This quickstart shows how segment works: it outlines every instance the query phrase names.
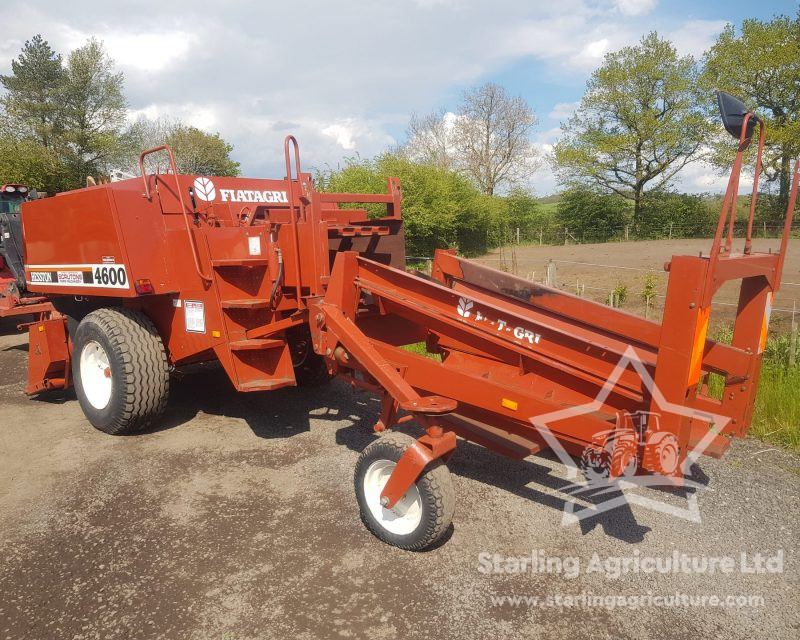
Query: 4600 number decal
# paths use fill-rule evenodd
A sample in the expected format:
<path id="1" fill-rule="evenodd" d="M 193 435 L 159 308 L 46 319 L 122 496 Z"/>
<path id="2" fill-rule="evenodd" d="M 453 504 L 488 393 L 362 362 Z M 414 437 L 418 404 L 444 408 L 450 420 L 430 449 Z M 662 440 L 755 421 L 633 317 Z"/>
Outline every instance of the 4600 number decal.
<path id="1" fill-rule="evenodd" d="M 93 284 L 96 286 L 121 287 L 127 287 L 127 275 L 124 266 L 118 265 L 100 265 L 95 268 L 93 274 Z"/>
<path id="2" fill-rule="evenodd" d="M 36 287 L 84 287 L 122 289 L 129 289 L 129 282 L 125 265 L 113 263 L 105 264 L 63 264 L 31 265 L 27 267 L 27 281 L 29 285 Z"/>

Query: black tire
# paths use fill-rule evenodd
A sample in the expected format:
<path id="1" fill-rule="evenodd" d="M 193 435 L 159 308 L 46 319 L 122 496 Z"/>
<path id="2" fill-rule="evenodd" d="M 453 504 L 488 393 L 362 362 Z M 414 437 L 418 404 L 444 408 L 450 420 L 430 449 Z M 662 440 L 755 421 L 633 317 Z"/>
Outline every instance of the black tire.
<path id="1" fill-rule="evenodd" d="M 309 388 L 324 386 L 332 380 L 332 377 L 328 371 L 325 359 L 321 356 L 313 352 L 308 355 L 303 363 L 294 369 L 297 386 Z"/>
<path id="2" fill-rule="evenodd" d="M 288 337 L 290 346 L 296 382 L 299 387 L 320 387 L 331 381 L 333 377 L 328 371 L 325 359 L 313 350 L 310 332 L 306 326 L 289 333 Z"/>
<path id="3" fill-rule="evenodd" d="M 434 461 L 415 482 L 421 504 L 421 516 L 418 526 L 408 533 L 401 535 L 393 532 L 384 527 L 374 515 L 368 504 L 365 488 L 365 476 L 373 463 L 384 461 L 397 463 L 404 452 L 415 440 L 408 435 L 397 433 L 387 433 L 368 446 L 360 455 L 355 468 L 354 479 L 355 490 L 362 520 L 370 531 L 381 540 L 391 545 L 407 550 L 419 551 L 429 548 L 439 541 L 449 528 L 453 518 L 455 507 L 455 494 L 448 468 L 441 460 Z"/>
<path id="4" fill-rule="evenodd" d="M 167 358 L 163 343 L 152 322 L 143 313 L 122 308 L 102 308 L 89 313 L 80 321 L 73 337 L 72 371 L 76 394 L 83 412 L 92 425 L 101 431 L 114 435 L 130 434 L 146 429 L 163 413 L 168 399 L 169 377 Z M 87 347 L 98 349 L 94 343 L 99 344 L 107 356 L 111 387 L 108 403 L 100 408 L 92 404 L 87 395 L 81 376 L 81 355 Z"/>

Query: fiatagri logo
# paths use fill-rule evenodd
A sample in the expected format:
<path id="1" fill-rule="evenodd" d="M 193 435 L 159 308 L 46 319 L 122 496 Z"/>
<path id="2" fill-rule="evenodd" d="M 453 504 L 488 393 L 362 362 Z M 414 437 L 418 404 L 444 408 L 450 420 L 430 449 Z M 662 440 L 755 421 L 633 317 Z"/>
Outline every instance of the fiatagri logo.
<path id="1" fill-rule="evenodd" d="M 223 202 L 269 203 L 288 203 L 287 192 L 283 191 L 256 190 L 232 189 L 219 189 L 220 199 Z M 193 188 L 194 192 L 197 198 L 204 201 L 214 201 L 217 196 L 217 190 L 213 182 L 209 178 L 199 177 L 194 181 Z"/>

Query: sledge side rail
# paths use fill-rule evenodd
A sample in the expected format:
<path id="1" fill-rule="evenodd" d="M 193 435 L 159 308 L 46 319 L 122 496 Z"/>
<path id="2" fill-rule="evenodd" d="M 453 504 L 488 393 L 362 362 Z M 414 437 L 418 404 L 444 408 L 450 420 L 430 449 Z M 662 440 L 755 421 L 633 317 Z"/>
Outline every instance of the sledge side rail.
<path id="1" fill-rule="evenodd" d="M 614 429 L 623 413 L 659 410 L 646 380 L 661 380 L 663 401 L 709 413 L 697 391 L 701 370 L 697 354 L 715 371 L 747 375 L 753 360 L 734 347 L 706 340 L 704 332 L 692 331 L 687 342 L 685 323 L 679 331 L 458 258 L 451 252 L 439 251 L 434 258 L 432 279 L 376 263 L 348 251 L 337 255 L 326 294 L 308 301 L 314 350 L 327 358 L 332 369 L 351 380 L 351 384 L 382 394 L 381 416 L 375 430 L 387 429 L 406 418 L 398 418 L 399 409 L 409 412 L 426 428 L 424 448 L 430 456 L 447 434 L 457 435 L 512 457 L 525 457 L 549 446 L 538 426 L 543 417 L 575 406 L 580 408 L 545 425 L 566 450 L 578 456 L 598 433 Z M 678 415 L 672 421 L 665 414 L 661 428 L 675 436 L 684 458 L 690 444 L 708 433 L 709 420 Z M 697 309 L 675 293 L 701 294 L 703 273 L 696 273 L 693 286 L 682 285 L 671 290 L 675 305 L 692 314 Z M 717 434 L 705 453 L 721 456 L 730 440 Z M 423 340 L 436 358 L 421 356 L 402 347 Z M 398 480 L 385 496 L 402 496 L 410 484 Z M 618 367 L 620 360 L 632 356 L 641 366 Z M 693 327 L 702 326 L 702 316 L 697 316 Z M 449 444 L 437 450 L 451 451 Z"/>

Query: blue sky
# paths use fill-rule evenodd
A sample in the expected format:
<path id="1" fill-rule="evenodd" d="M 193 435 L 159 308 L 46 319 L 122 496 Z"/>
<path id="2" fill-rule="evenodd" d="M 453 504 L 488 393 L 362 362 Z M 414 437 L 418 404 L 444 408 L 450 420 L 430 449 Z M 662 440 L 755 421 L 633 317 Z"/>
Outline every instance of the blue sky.
<path id="1" fill-rule="evenodd" d="M 582 95 L 586 80 L 606 53 L 637 41 L 652 29 L 674 41 L 680 53 L 701 56 L 727 22 L 739 25 L 744 18 L 796 13 L 797 1 L 723 2 L 648 0 L 491 0 L 323 0 L 204 3 L 193 0 L 117 0 L 98 9 L 97 0 L 45 1 L 6 0 L 0 54 L 0 73 L 6 73 L 25 40 L 39 31 L 57 50 L 66 53 L 92 36 L 102 39 L 125 78 L 131 118 L 174 118 L 219 133 L 235 145 L 234 155 L 246 176 L 282 176 L 282 139 L 293 132 L 300 141 L 305 167 L 335 166 L 351 155 L 370 157 L 403 140 L 410 113 L 455 108 L 462 90 L 491 80 L 526 98 L 540 119 L 534 136 L 537 147 L 545 156 L 560 134 L 559 123 L 568 117 Z M 679 186 L 689 191 L 721 190 L 725 180 L 703 165 L 690 165 L 680 175 Z M 546 163 L 528 184 L 540 196 L 559 188 Z"/>

